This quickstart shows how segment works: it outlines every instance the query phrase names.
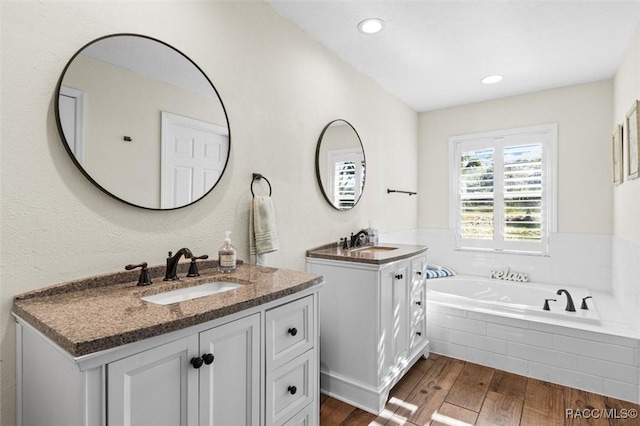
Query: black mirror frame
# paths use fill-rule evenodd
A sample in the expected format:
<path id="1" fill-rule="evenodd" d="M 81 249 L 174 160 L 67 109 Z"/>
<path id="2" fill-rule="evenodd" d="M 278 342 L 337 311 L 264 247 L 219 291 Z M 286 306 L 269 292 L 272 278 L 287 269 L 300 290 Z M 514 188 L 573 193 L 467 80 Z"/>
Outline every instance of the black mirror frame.
<path id="1" fill-rule="evenodd" d="M 335 119 L 327 124 L 323 129 L 318 139 L 315 155 L 315 162 L 316 180 L 325 199 L 331 207 L 339 211 L 349 211 L 356 206 L 362 197 L 366 183 L 366 179 L 361 193 L 357 200 L 354 202 L 353 206 L 347 209 L 341 209 L 335 206 L 324 189 L 320 173 L 320 165 L 319 158 L 322 140 L 325 133 L 331 125 L 337 122 L 344 122 L 352 129 L 357 137 L 362 149 L 364 161 L 366 166 L 366 156 L 362 142 L 362 141 L 358 133 L 352 124 L 346 120 L 342 119 Z"/>
<path id="2" fill-rule="evenodd" d="M 167 211 L 176 210 L 190 206 L 201 200 L 205 197 L 217 186 L 225 172 L 231 155 L 231 129 L 227 112 L 221 97 L 219 93 L 207 75 L 197 64 L 182 52 L 167 43 L 152 37 L 140 34 L 130 33 L 116 33 L 97 38 L 81 47 L 70 59 L 65 66 L 56 85 L 55 98 L 55 103 L 54 101 L 56 122 L 62 143 L 73 162 L 83 175 L 92 183 L 103 192 L 115 199 L 131 206 L 147 210 L 158 211 Z M 211 86 L 219 100 L 224 113 L 228 131 L 229 145 L 228 154 L 223 168 L 220 177 L 212 187 L 199 198 L 187 204 L 181 206 L 169 208 L 155 208 L 139 205 L 123 199 L 117 196 L 106 189 L 97 182 L 91 176 L 77 160 L 65 137 L 60 117 L 59 100 L 61 86 L 67 71 L 75 59 L 84 49 L 93 44 L 105 39 L 124 36 L 138 37 L 150 40 L 161 44 L 176 52 L 192 64 L 204 77 Z"/>

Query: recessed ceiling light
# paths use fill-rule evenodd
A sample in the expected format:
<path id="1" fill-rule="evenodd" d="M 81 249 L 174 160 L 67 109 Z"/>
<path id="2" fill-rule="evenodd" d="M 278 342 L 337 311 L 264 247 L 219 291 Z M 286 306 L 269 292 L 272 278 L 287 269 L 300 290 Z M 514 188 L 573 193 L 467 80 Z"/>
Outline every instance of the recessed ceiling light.
<path id="1" fill-rule="evenodd" d="M 358 24 L 358 28 L 360 32 L 367 34 L 374 34 L 381 31 L 384 26 L 384 20 L 377 18 L 369 18 L 362 21 Z"/>
<path id="2" fill-rule="evenodd" d="M 494 84 L 500 82 L 503 78 L 503 76 L 501 75 L 491 75 L 493 76 L 488 76 L 481 79 L 481 82 L 484 84 Z"/>

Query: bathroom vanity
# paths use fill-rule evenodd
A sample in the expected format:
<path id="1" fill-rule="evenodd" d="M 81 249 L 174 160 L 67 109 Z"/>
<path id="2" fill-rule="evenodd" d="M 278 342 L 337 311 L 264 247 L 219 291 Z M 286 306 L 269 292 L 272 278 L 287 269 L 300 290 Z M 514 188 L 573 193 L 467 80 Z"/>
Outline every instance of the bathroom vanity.
<path id="1" fill-rule="evenodd" d="M 307 271 L 324 276 L 325 285 L 321 293 L 320 322 L 321 347 L 320 352 L 320 386 L 322 392 L 372 413 L 379 414 L 383 409 L 391 389 L 421 356 L 429 357 L 429 349 L 426 333 L 426 246 L 390 244 L 383 246 L 368 246 L 351 249 L 342 249 L 336 243 L 307 251 Z"/>
<path id="2" fill-rule="evenodd" d="M 222 274 L 212 267 L 214 262 L 203 262 L 198 277 L 162 282 L 160 267 L 149 268 L 154 283 L 144 287 L 137 286 L 137 273 L 133 271 L 106 275 L 57 285 L 16 296 L 13 307 L 16 320 L 18 425 L 314 425 L 318 423 L 318 294 L 323 278 L 313 274 L 241 264 L 234 273 Z M 241 285 L 216 294 L 167 304 L 152 303 L 141 299 L 165 293 L 212 282 L 229 282 Z"/>

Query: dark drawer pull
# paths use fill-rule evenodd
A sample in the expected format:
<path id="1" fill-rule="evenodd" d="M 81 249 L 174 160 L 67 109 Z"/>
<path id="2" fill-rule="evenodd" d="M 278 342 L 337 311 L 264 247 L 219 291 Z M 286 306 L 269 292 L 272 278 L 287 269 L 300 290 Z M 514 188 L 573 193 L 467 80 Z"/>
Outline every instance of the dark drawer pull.
<path id="1" fill-rule="evenodd" d="M 288 391 L 291 395 L 295 395 L 297 391 L 297 390 L 296 386 L 289 386 L 287 390 L 288 390 Z"/>
<path id="2" fill-rule="evenodd" d="M 288 333 L 292 336 L 296 336 L 298 331 L 297 330 L 295 327 L 288 329 Z"/>
<path id="3" fill-rule="evenodd" d="M 214 356 L 213 354 L 207 353 L 208 354 L 203 354 L 202 357 L 204 364 L 208 365 L 212 364 L 214 360 Z"/>
<path id="4" fill-rule="evenodd" d="M 402 274 L 398 274 L 394 276 L 396 277 L 395 278 L 399 280 L 403 279 L 403 275 Z"/>
<path id="5" fill-rule="evenodd" d="M 416 271 L 416 274 L 420 276 L 422 275 L 422 271 Z"/>
<path id="6" fill-rule="evenodd" d="M 416 335 L 420 336 L 423 334 L 420 332 L 416 332 Z"/>
<path id="7" fill-rule="evenodd" d="M 419 306 L 421 306 L 421 301 L 416 301 L 415 304 Z"/>

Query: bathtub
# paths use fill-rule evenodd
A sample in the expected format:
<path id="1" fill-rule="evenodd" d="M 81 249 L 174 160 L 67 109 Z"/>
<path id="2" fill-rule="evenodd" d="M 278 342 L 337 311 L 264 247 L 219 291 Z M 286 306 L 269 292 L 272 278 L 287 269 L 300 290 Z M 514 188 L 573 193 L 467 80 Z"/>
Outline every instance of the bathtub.
<path id="1" fill-rule="evenodd" d="M 427 280 L 427 301 L 462 309 L 512 317 L 529 320 L 556 323 L 576 323 L 579 329 L 579 324 L 600 325 L 600 318 L 597 311 L 597 298 L 587 299 L 588 310 L 581 309 L 582 299 L 591 295 L 588 289 L 582 288 L 542 284 L 529 282 L 519 283 L 473 276 L 458 275 L 454 276 Z M 561 288 L 567 290 L 572 297 L 575 307 L 575 312 L 565 311 L 567 300 L 565 294 L 557 295 L 557 291 Z M 550 311 L 543 310 L 545 299 L 556 299 L 556 301 L 549 301 Z"/>
<path id="2" fill-rule="evenodd" d="M 637 320 L 628 321 L 614 297 L 607 293 L 574 287 L 533 283 L 518 283 L 472 276 L 457 276 L 427 280 L 427 336 L 431 352 L 534 378 L 633 402 L 640 403 L 640 334 L 636 329 Z M 569 290 L 577 312 L 566 312 L 566 296 L 555 294 L 560 287 Z M 544 299 L 558 299 L 550 304 L 551 311 L 543 310 Z M 581 310 L 582 297 L 592 297 L 587 300 L 588 310 Z"/>

